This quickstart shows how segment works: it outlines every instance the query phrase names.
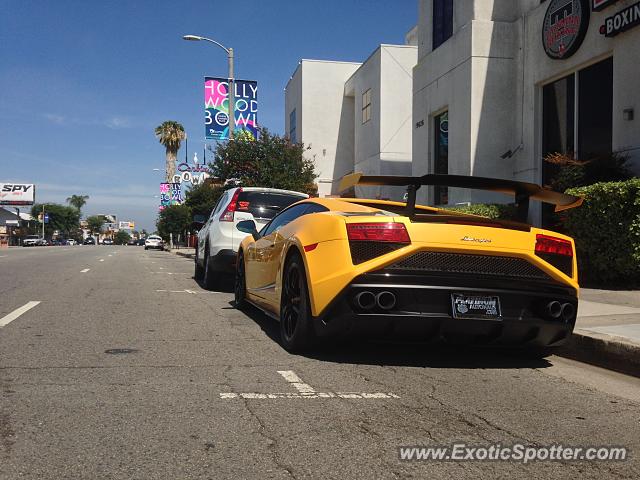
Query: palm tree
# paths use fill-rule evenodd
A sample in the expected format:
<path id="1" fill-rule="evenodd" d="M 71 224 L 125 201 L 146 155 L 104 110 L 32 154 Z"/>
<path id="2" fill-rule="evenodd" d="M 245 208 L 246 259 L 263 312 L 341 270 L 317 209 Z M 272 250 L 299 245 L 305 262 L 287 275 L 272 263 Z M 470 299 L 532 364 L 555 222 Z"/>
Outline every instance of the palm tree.
<path id="1" fill-rule="evenodd" d="M 175 165 L 177 154 L 183 140 L 187 137 L 183 126 L 179 123 L 175 121 L 165 121 L 155 129 L 155 135 L 158 139 L 160 143 L 164 145 L 166 149 L 166 182 L 172 182 L 175 174 Z"/>
<path id="2" fill-rule="evenodd" d="M 68 203 L 79 211 L 80 211 L 82 207 L 87 203 L 85 202 L 89 199 L 89 195 L 71 195 L 73 196 L 67 198 L 66 201 Z"/>

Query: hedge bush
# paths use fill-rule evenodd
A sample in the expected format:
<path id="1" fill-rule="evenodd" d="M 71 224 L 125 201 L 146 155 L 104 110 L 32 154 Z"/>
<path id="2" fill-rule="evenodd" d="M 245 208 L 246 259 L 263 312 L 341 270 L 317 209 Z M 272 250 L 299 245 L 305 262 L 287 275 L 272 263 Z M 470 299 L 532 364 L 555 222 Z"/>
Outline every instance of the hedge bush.
<path id="1" fill-rule="evenodd" d="M 509 204 L 471 204 L 471 205 L 447 207 L 448 210 L 454 210 L 463 213 L 477 215 L 493 219 L 503 219 L 512 220 L 516 218 L 516 213 L 517 213 L 515 205 Z"/>
<path id="2" fill-rule="evenodd" d="M 573 237 L 575 241 L 582 281 L 599 285 L 623 285 L 631 287 L 640 284 L 640 177 L 625 181 L 597 183 L 589 186 L 568 189 L 567 193 L 584 197 L 584 202 L 582 206 L 568 211 L 564 223 L 567 234 Z"/>

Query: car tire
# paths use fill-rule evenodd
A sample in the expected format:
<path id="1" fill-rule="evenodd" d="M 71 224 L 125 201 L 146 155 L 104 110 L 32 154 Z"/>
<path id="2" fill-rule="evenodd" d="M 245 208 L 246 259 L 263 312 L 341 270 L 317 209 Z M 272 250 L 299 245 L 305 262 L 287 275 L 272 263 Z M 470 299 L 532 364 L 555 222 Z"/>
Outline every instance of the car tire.
<path id="1" fill-rule="evenodd" d="M 145 246 L 144 249 L 147 250 L 148 250 L 148 247 Z"/>
<path id="2" fill-rule="evenodd" d="M 245 267 L 243 255 L 242 250 L 240 250 L 237 260 L 236 267 L 234 287 L 234 305 L 236 309 L 243 309 L 246 305 L 246 284 Z"/>
<path id="3" fill-rule="evenodd" d="M 197 281 L 202 281 L 204 273 L 204 269 L 199 264 L 199 260 L 197 251 L 197 247 L 194 261 L 195 265 L 194 272 L 194 279 Z"/>
<path id="4" fill-rule="evenodd" d="M 280 329 L 282 346 L 289 352 L 301 352 L 311 349 L 315 342 L 315 334 L 313 328 L 305 269 L 303 261 L 299 254 L 295 254 L 287 260 L 284 271 L 282 283 L 282 293 L 280 313 Z"/>
<path id="5" fill-rule="evenodd" d="M 204 287 L 209 290 L 213 290 L 217 289 L 218 283 L 218 279 L 216 276 L 216 274 L 211 267 L 210 257 L 208 247 L 205 251 L 204 265 L 203 282 Z"/>

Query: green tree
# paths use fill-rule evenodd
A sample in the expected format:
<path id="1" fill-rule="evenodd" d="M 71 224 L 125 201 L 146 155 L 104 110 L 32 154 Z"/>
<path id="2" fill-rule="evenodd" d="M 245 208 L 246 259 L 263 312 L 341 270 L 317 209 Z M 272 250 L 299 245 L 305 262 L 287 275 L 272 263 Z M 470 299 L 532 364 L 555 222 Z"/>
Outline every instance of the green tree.
<path id="1" fill-rule="evenodd" d="M 221 187 L 212 185 L 207 183 L 202 183 L 192 187 L 186 194 L 185 203 L 191 210 L 192 215 L 203 215 L 208 217 L 222 194 L 225 190 Z"/>
<path id="2" fill-rule="evenodd" d="M 117 245 L 126 245 L 131 238 L 131 237 L 128 232 L 127 232 L 123 230 L 119 230 L 116 234 L 114 238 L 114 243 Z"/>
<path id="3" fill-rule="evenodd" d="M 165 148 L 166 152 L 166 182 L 172 182 L 175 174 L 175 165 L 178 151 L 181 145 L 181 142 L 187 137 L 183 126 L 179 123 L 175 121 L 165 121 L 155 129 L 155 136 Z"/>
<path id="4" fill-rule="evenodd" d="M 191 210 L 187 205 L 184 204 L 180 205 L 172 205 L 167 207 L 160 212 L 157 224 L 158 233 L 166 241 L 168 241 L 170 234 L 173 234 L 174 240 L 177 239 L 177 235 L 182 234 L 188 229 L 192 221 Z"/>
<path id="5" fill-rule="evenodd" d="M 100 215 L 96 215 L 94 216 L 90 216 L 86 218 L 88 228 L 92 234 L 98 234 L 102 231 L 103 225 L 105 222 L 105 217 Z"/>
<path id="6" fill-rule="evenodd" d="M 276 134 L 272 134 L 265 128 L 260 128 L 258 139 L 253 140 L 241 135 L 232 142 L 218 143 L 215 152 L 215 161 L 210 166 L 214 175 L 224 180 L 239 179 L 244 186 L 255 186 L 288 189 L 313 194 L 317 192 L 317 187 L 314 183 L 315 177 L 313 161 L 304 158 L 305 145 L 301 143 L 293 144 L 287 139 Z"/>
<path id="7" fill-rule="evenodd" d="M 73 207 L 75 207 L 79 212 L 85 204 L 89 197 L 88 195 L 71 195 L 73 196 L 67 198 L 66 201 L 68 203 Z"/>
<path id="8" fill-rule="evenodd" d="M 45 236 L 50 238 L 57 229 L 63 236 L 67 238 L 75 232 L 79 227 L 80 213 L 76 208 L 55 204 L 44 204 L 44 211 L 48 215 L 49 221 L 45 226 Z M 35 204 L 31 210 L 31 214 L 36 220 L 43 210 L 43 204 Z M 41 232 L 42 225 L 41 222 L 37 233 Z"/>

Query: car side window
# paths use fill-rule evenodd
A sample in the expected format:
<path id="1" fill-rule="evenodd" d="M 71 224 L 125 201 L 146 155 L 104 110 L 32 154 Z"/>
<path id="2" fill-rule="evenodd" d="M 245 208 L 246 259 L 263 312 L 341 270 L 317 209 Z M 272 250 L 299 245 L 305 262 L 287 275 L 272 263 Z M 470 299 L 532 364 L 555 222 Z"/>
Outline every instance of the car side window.
<path id="1" fill-rule="evenodd" d="M 302 203 L 286 209 L 276 216 L 265 228 L 263 232 L 261 232 L 261 236 L 266 236 L 278 230 L 292 221 L 306 213 L 309 207 L 310 203 Z"/>
<path id="2" fill-rule="evenodd" d="M 226 202 L 226 199 L 228 196 L 229 189 L 225 192 L 224 192 L 218 201 L 211 214 L 210 219 L 214 218 L 221 208 Z"/>

